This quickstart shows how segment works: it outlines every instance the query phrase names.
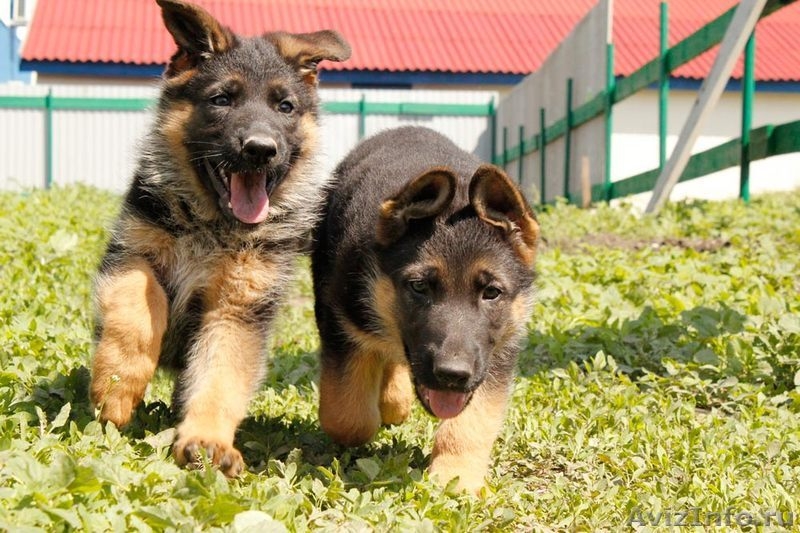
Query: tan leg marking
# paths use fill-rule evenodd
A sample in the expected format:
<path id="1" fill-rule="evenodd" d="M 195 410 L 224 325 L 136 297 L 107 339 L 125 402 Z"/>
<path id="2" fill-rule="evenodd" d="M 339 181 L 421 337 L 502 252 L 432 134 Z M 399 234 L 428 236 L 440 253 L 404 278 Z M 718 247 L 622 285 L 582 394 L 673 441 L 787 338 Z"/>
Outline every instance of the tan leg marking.
<path id="1" fill-rule="evenodd" d="M 100 408 L 100 420 L 109 420 L 118 426 L 124 426 L 130 421 L 133 411 L 141 401 L 158 363 L 163 335 L 167 325 L 168 307 L 166 295 L 146 261 L 141 258 L 132 258 L 127 265 L 117 272 L 102 276 L 97 283 L 96 299 L 103 330 L 93 359 L 90 391 L 91 403 Z"/>
<path id="2" fill-rule="evenodd" d="M 372 353 L 358 351 L 353 353 L 343 370 L 338 369 L 323 359 L 320 387 L 320 398 L 319 415 L 322 428 L 335 442 L 348 446 L 362 445 L 372 439 L 380 427 L 381 415 L 379 410 L 380 388 L 383 372 L 383 361 Z"/>
<path id="3" fill-rule="evenodd" d="M 186 384 L 182 396 L 184 409 L 182 422 L 177 427 L 177 437 L 173 447 L 173 455 L 179 464 L 197 465 L 200 450 L 205 449 L 208 457 L 227 477 L 237 476 L 245 467 L 240 451 L 234 448 L 235 431 L 246 415 L 249 402 L 265 374 L 265 335 L 259 326 L 244 320 L 254 305 L 261 301 L 270 286 L 276 283 L 278 272 L 274 265 L 264 263 L 255 252 L 243 252 L 220 261 L 209 278 L 205 298 L 205 312 L 198 338 L 187 358 L 187 368 L 182 377 Z"/>
<path id="4" fill-rule="evenodd" d="M 200 333 L 202 340 L 196 344 L 192 353 L 186 375 L 189 385 L 185 393 L 183 419 L 177 428 L 177 437 L 173 447 L 173 453 L 178 464 L 196 464 L 201 449 L 205 449 L 209 460 L 227 476 L 234 477 L 244 469 L 244 463 L 240 452 L 233 447 L 236 429 L 246 415 L 249 402 L 264 374 L 263 365 L 265 342 L 260 332 L 244 327 L 232 320 L 222 320 L 212 316 L 206 322 Z"/>
<path id="5" fill-rule="evenodd" d="M 487 391 L 483 385 L 475 393 L 470 403 L 462 413 L 454 418 L 442 421 L 435 435 L 430 471 L 437 482 L 444 485 L 455 477 L 459 478 L 457 489 L 477 493 L 484 484 L 494 442 L 502 425 L 508 398 L 508 390 Z"/>
<path id="6" fill-rule="evenodd" d="M 382 423 L 393 425 L 399 424 L 408 419 L 415 396 L 410 375 L 410 370 L 407 364 L 392 361 L 385 364 L 380 399 L 380 410 Z"/>

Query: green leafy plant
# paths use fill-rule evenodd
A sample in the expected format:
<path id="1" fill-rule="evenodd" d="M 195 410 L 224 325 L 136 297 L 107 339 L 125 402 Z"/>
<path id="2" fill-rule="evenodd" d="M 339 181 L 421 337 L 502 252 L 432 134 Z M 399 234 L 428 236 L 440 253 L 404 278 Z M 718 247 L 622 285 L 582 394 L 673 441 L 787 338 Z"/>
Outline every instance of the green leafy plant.
<path id="1" fill-rule="evenodd" d="M 614 531 L 633 525 L 665 526 L 683 514 L 710 524 L 748 512 L 755 524 L 800 522 L 800 288 L 800 192 L 757 197 L 747 206 L 737 201 L 672 203 L 659 217 L 641 217 L 628 208 L 602 206 L 584 211 L 561 203 L 540 212 L 544 241 L 539 258 L 538 297 L 505 426 L 496 446 L 492 475 L 481 499 L 437 487 L 425 473 L 435 422 L 417 406 L 407 424 L 382 430 L 374 442 L 352 450 L 333 445 L 316 423 L 317 342 L 307 261 L 272 339 L 270 373 L 237 437 L 250 468 L 240 479 L 228 480 L 214 470 L 186 471 L 176 467 L 170 456 L 174 420 L 168 406 L 171 385 L 169 376 L 158 374 L 132 424 L 123 430 L 98 423 L 87 399 L 88 367 L 92 351 L 91 281 L 120 198 L 85 186 L 27 193 L 0 193 L 0 456 L 0 530 L 170 530 L 295 531 L 343 529 L 449 531 L 549 530 Z"/>

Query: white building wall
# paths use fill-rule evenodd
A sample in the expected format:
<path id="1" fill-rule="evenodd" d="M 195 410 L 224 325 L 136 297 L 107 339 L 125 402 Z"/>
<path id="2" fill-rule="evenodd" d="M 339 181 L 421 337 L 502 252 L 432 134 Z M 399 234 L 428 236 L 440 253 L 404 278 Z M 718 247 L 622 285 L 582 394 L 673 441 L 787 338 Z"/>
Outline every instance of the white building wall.
<path id="1" fill-rule="evenodd" d="M 658 116 L 658 93 L 654 90 L 643 90 L 614 106 L 611 165 L 613 182 L 657 167 L 659 159 Z M 702 130 L 691 153 L 697 153 L 741 136 L 742 105 L 740 92 L 729 91 L 724 93 Z M 750 189 L 753 194 L 769 191 L 800 189 L 800 152 L 770 158 L 751 163 Z M 677 184 L 669 199 L 699 198 L 714 200 L 737 197 L 739 193 L 739 166 L 687 182 Z M 770 124 L 776 125 L 800 119 L 800 93 L 759 92 L 755 94 L 752 126 L 755 128 Z M 668 118 L 667 158 L 670 154 L 697 96 L 696 91 L 672 90 L 669 95 Z M 637 206 L 644 206 L 650 198 L 650 192 L 628 198 Z"/>

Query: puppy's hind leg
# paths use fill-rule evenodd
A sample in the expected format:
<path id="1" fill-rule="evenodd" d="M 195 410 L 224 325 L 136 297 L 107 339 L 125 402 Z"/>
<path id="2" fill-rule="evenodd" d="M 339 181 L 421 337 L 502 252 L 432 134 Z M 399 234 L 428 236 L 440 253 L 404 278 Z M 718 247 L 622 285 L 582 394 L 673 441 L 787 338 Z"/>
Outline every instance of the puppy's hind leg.
<path id="1" fill-rule="evenodd" d="M 92 364 L 92 375 L 90 389 L 91 402 L 100 410 L 101 421 L 109 420 L 118 426 L 124 426 L 130 421 L 133 411 L 141 401 L 158 364 L 163 336 L 167 326 L 168 306 L 166 294 L 156 279 L 154 272 L 144 259 L 135 257 L 110 271 L 99 275 L 96 285 L 96 300 L 100 323 L 101 333 Z"/>
<path id="2" fill-rule="evenodd" d="M 381 422 L 390 425 L 400 424 L 408 418 L 415 398 L 408 364 L 391 361 L 385 364 L 381 389 L 380 404 Z"/>
<path id="3" fill-rule="evenodd" d="M 335 360 L 323 349 L 319 412 L 322 429 L 337 443 L 347 446 L 358 446 L 364 444 L 373 438 L 381 423 L 381 413 L 379 409 L 380 393 L 384 363 L 380 357 L 369 352 L 354 351 L 343 361 Z"/>

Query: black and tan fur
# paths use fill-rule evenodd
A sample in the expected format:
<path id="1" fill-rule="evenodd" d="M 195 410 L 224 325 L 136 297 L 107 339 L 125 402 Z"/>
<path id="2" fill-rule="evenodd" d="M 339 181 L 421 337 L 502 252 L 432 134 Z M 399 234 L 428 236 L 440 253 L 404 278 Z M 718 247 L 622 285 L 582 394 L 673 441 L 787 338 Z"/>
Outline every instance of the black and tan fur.
<path id="1" fill-rule="evenodd" d="M 166 70 L 154 124 L 142 147 L 142 154 L 96 278 L 97 344 L 92 367 L 91 398 L 102 418 L 122 427 L 128 423 L 158 365 L 178 371 L 173 404 L 180 418 L 173 450 L 177 462 L 195 464 L 201 450 L 227 475 L 237 475 L 244 466 L 240 452 L 234 448 L 234 434 L 265 371 L 265 342 L 298 254 L 306 244 L 318 215 L 327 178 L 316 171 L 314 161 L 318 146 L 317 64 L 323 60 L 343 61 L 351 54 L 347 43 L 332 30 L 305 34 L 271 33 L 256 37 L 236 36 L 201 8 L 180 0 L 158 0 L 166 27 L 178 46 Z"/>
<path id="2" fill-rule="evenodd" d="M 316 303 L 315 311 L 321 338 L 320 416 L 322 428 L 338 443 L 353 446 L 368 442 L 383 424 L 398 424 L 408 417 L 415 395 L 429 412 L 443 419 L 436 433 L 430 470 L 442 483 L 458 477 L 460 487 L 475 492 L 483 485 L 493 444 L 503 420 L 519 349 L 532 308 L 534 269 L 539 226 L 522 193 L 499 168 L 484 164 L 437 133 L 424 128 L 408 127 L 380 133 L 362 143 L 341 163 L 334 174 L 338 182 L 327 198 L 326 213 L 316 235 L 312 262 Z"/>

